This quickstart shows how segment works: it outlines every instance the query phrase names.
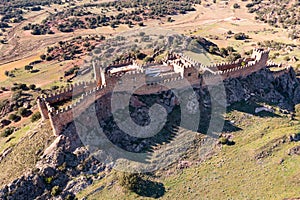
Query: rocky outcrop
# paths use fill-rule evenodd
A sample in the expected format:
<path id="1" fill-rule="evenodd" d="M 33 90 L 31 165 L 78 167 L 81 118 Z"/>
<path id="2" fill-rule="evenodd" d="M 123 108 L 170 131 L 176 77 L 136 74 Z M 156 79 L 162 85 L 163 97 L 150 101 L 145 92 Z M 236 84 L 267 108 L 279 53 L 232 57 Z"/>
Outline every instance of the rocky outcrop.
<path id="1" fill-rule="evenodd" d="M 227 102 L 229 105 L 233 103 L 245 100 L 251 99 L 256 102 L 264 102 L 273 104 L 277 105 L 283 109 L 294 110 L 294 105 L 300 102 L 300 83 L 295 74 L 294 70 L 291 67 L 287 72 L 278 77 L 274 76 L 272 72 L 268 69 L 263 69 L 248 76 L 244 78 L 238 78 L 225 80 L 224 82 L 226 90 Z"/>
<path id="2" fill-rule="evenodd" d="M 98 174 L 106 169 L 106 166 L 101 163 L 97 160 L 90 156 L 86 148 L 82 146 L 79 137 L 75 134 L 75 127 L 70 126 L 63 136 L 58 137 L 45 151 L 40 160 L 37 164 L 34 170 L 22 176 L 0 190 L 0 199 L 6 200 L 7 199 L 20 199 L 24 200 L 39 199 L 63 199 L 75 197 L 75 194 L 93 183 L 94 180 L 98 180 L 104 177 L 98 177 Z M 57 187 L 59 192 L 56 194 L 52 191 L 54 187 Z M 86 178 L 87 173 L 91 178 Z"/>

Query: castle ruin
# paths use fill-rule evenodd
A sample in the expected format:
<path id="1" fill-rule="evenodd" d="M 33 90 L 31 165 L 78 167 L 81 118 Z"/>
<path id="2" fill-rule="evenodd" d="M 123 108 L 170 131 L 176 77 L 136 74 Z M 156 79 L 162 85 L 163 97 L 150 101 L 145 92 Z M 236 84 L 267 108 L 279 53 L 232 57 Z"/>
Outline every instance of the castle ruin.
<path id="1" fill-rule="evenodd" d="M 40 96 L 37 100 L 38 107 L 43 120 L 50 120 L 53 132 L 56 136 L 60 135 L 64 128 L 68 123 L 72 122 L 74 118 L 85 110 L 97 100 L 102 99 L 104 107 L 99 112 L 103 119 L 111 115 L 111 103 L 110 99 L 113 92 L 118 92 L 135 91 L 134 94 L 141 95 L 154 94 L 180 87 L 186 87 L 182 80 L 187 80 L 192 87 L 204 87 L 210 84 L 217 84 L 219 80 L 225 80 L 230 78 L 245 77 L 264 68 L 268 67 L 268 58 L 269 52 L 261 49 L 254 49 L 251 58 L 241 58 L 235 62 L 215 64 L 210 66 L 205 66 L 182 54 L 168 53 L 164 60 L 160 62 L 153 62 L 140 65 L 135 60 L 128 60 L 119 62 L 103 68 L 94 63 L 93 64 L 95 80 L 87 82 L 79 82 L 52 94 L 44 95 Z M 61 108 L 54 108 L 59 103 L 71 101 L 73 98 L 76 102 Z M 168 88 L 163 86 L 168 83 Z M 142 82 L 143 86 L 138 85 Z M 92 96 L 95 98 L 90 98 Z"/>

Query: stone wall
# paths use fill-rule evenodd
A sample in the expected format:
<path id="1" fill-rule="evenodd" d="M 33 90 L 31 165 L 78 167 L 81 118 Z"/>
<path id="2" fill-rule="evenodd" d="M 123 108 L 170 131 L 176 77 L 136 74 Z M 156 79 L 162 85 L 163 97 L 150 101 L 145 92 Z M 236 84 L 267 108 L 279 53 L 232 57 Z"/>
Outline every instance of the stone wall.
<path id="1" fill-rule="evenodd" d="M 176 60 L 173 64 L 178 70 L 173 73 L 156 77 L 147 77 L 142 66 L 139 70 L 133 71 L 116 73 L 112 74 L 108 73 L 103 73 L 100 77 L 105 78 L 105 80 L 99 80 L 77 83 L 55 93 L 43 96 L 38 99 L 38 105 L 43 119 L 50 119 L 54 134 L 58 136 L 66 125 L 71 122 L 97 100 L 104 98 L 103 102 L 106 108 L 101 111 L 104 118 L 109 116 L 111 103 L 110 98 L 112 92 L 124 92 L 133 93 L 140 95 L 155 94 L 175 88 L 184 88 L 192 86 L 195 87 L 201 87 L 212 84 L 217 84 L 227 79 L 247 76 L 266 67 L 268 59 L 269 51 L 253 50 L 252 60 L 247 60 L 247 64 L 241 66 L 242 60 L 229 64 L 228 63 L 215 65 L 208 67 L 209 69 L 217 68 L 217 71 L 210 71 L 210 73 L 203 75 L 199 75 L 199 68 L 204 67 L 200 64 L 185 56 L 176 54 L 167 56 Z M 55 110 L 52 105 L 56 103 L 77 98 L 76 103 L 59 110 Z M 132 61 L 126 61 L 124 62 L 117 63 L 118 66 L 124 66 L 129 63 L 132 64 Z M 147 66 L 160 64 L 162 63 L 148 63 Z M 106 83 L 103 85 L 99 86 L 99 82 Z M 175 59 L 180 58 L 179 62 Z"/>

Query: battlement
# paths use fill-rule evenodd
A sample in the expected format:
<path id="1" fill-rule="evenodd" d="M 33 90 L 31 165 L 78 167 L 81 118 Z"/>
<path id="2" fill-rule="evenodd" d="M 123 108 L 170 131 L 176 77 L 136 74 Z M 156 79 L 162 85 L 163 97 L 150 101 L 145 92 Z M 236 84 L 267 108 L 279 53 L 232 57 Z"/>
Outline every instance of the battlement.
<path id="1" fill-rule="evenodd" d="M 94 102 L 115 91 L 115 86 L 120 85 L 118 92 L 134 91 L 137 89 L 136 94 L 143 95 L 156 93 L 174 88 L 186 87 L 186 82 L 195 87 L 204 87 L 211 84 L 216 84 L 226 79 L 240 77 L 245 77 L 268 66 L 267 64 L 269 51 L 265 51 L 260 49 L 254 49 L 251 58 L 247 59 L 240 59 L 235 62 L 223 63 L 214 64 L 210 66 L 205 66 L 182 54 L 170 53 L 166 56 L 166 60 L 161 62 L 150 62 L 140 66 L 134 60 L 127 60 L 114 63 L 103 70 L 98 65 L 99 69 L 94 65 L 95 72 L 97 72 L 96 80 L 75 83 L 64 88 L 54 93 L 43 95 L 36 100 L 43 119 L 49 119 L 55 135 L 59 135 L 65 126 L 67 124 L 74 120 L 74 118 L 83 112 Z M 57 103 L 74 100 L 73 104 L 55 110 L 53 105 Z M 109 114 L 109 109 L 107 108 L 102 111 L 103 118 Z M 275 76 L 285 73 L 288 68 L 274 73 Z M 142 81 L 146 84 L 140 88 L 135 88 L 141 86 L 135 85 Z M 105 105 L 110 106 L 110 100 L 106 99 Z M 146 69 L 151 69 L 149 75 Z"/>

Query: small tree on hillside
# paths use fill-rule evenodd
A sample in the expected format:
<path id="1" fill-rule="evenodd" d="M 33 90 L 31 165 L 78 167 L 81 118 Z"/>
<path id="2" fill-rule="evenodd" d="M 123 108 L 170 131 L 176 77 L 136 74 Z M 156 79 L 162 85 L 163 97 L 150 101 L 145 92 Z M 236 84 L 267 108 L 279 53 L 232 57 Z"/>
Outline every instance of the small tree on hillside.
<path id="1" fill-rule="evenodd" d="M 33 66 L 31 65 L 27 65 L 23 68 L 27 71 L 29 71 L 33 69 Z"/>

